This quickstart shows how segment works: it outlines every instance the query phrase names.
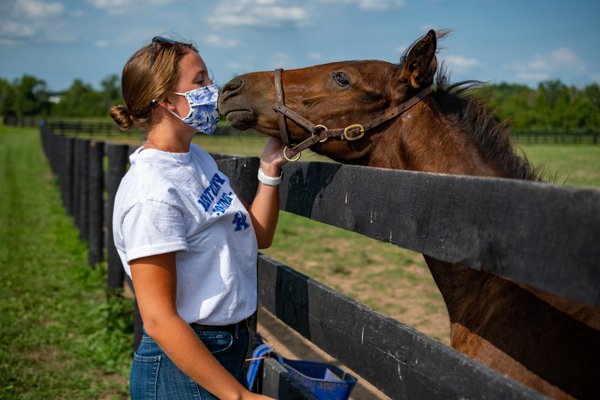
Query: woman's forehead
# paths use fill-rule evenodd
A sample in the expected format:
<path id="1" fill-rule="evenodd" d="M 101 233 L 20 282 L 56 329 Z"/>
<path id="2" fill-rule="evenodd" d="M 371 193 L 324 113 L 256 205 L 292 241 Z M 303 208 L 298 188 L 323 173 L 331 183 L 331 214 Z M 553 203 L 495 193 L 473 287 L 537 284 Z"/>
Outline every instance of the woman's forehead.
<path id="1" fill-rule="evenodd" d="M 194 51 L 189 51 L 181 58 L 181 71 L 180 73 L 182 76 L 187 75 L 196 75 L 206 72 L 206 66 L 204 62 L 198 53 Z"/>

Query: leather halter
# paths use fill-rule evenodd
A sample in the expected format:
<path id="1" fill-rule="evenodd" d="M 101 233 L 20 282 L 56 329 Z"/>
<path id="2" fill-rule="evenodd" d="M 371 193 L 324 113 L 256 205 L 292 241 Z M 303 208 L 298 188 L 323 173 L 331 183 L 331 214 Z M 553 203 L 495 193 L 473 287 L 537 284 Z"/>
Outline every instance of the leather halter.
<path id="1" fill-rule="evenodd" d="M 313 123 L 289 108 L 285 104 L 283 89 L 281 79 L 283 69 L 276 69 L 274 72 L 274 79 L 276 98 L 276 102 L 273 108 L 278 114 L 278 119 L 281 139 L 285 146 L 283 153 L 284 157 L 289 161 L 296 161 L 300 156 L 300 152 L 319 142 L 324 142 L 331 138 L 337 138 L 341 140 L 353 141 L 361 139 L 366 132 L 400 115 L 418 103 L 433 92 L 431 87 L 426 87 L 408 100 L 402 103 L 398 106 L 373 119 L 365 124 L 353 124 L 343 128 L 328 129 L 326 126 Z M 287 128 L 286 118 L 291 120 L 311 133 L 311 136 L 300 143 L 292 145 Z M 292 152 L 292 156 L 287 154 Z"/>

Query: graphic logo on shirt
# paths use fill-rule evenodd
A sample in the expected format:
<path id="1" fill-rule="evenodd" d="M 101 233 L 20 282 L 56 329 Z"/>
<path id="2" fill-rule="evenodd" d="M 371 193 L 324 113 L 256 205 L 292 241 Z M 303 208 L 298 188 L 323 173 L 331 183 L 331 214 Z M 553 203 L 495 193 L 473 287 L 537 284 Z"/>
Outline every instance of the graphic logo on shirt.
<path id="1" fill-rule="evenodd" d="M 222 185 L 226 182 L 225 178 L 216 173 L 215 173 L 211 179 L 207 188 L 203 192 L 197 201 L 203 208 L 205 212 L 208 212 L 213 204 L 215 203 L 210 212 L 214 215 L 219 216 L 225 213 L 232 203 L 234 199 L 234 192 L 224 193 L 219 197 L 217 197 L 222 188 Z"/>
<path id="2" fill-rule="evenodd" d="M 246 229 L 250 227 L 250 226 L 247 222 L 247 218 L 246 214 L 245 214 L 240 211 L 239 211 L 234 214 L 233 222 L 231 223 L 235 225 L 235 231 L 245 230 Z"/>

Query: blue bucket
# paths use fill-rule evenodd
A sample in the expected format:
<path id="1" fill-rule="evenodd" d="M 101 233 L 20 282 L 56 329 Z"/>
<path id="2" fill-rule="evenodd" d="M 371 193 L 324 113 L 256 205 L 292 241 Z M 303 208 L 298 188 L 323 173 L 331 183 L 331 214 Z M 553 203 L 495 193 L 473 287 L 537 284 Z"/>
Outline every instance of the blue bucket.
<path id="1" fill-rule="evenodd" d="M 345 372 L 337 366 L 330 364 L 321 362 L 302 360 L 293 360 L 281 358 L 280 362 L 288 371 L 291 377 L 303 385 L 319 399 L 328 400 L 347 400 L 357 381 L 355 377 Z"/>
<path id="2" fill-rule="evenodd" d="M 345 372 L 340 368 L 332 364 L 314 361 L 302 360 L 293 360 L 284 358 L 275 352 L 267 345 L 264 344 L 257 347 L 252 355 L 254 359 L 250 365 L 247 376 L 247 380 L 250 388 L 252 388 L 259 368 L 262 357 L 270 356 L 276 359 L 288 372 L 292 378 L 312 393 L 319 399 L 328 400 L 347 400 L 357 381 L 355 377 Z"/>

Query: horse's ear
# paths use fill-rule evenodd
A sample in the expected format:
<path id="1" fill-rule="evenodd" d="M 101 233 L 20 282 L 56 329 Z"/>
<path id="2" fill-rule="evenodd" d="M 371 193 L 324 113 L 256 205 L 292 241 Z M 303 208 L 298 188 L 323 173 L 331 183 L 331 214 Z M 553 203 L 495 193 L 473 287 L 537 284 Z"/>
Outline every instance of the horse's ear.
<path id="1" fill-rule="evenodd" d="M 412 46 L 405 59 L 403 69 L 401 73 L 401 79 L 409 82 L 413 88 L 418 88 L 430 85 L 433 81 L 433 77 L 437 68 L 437 60 L 435 56 L 437 43 L 435 30 L 430 30 L 426 35 Z"/>

